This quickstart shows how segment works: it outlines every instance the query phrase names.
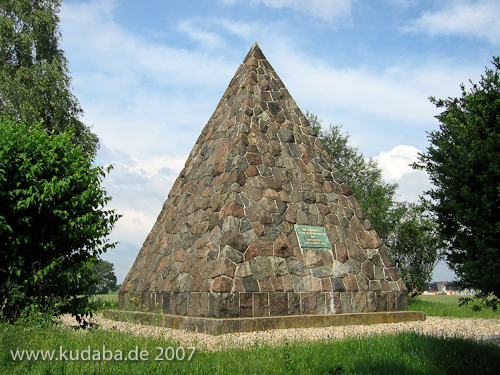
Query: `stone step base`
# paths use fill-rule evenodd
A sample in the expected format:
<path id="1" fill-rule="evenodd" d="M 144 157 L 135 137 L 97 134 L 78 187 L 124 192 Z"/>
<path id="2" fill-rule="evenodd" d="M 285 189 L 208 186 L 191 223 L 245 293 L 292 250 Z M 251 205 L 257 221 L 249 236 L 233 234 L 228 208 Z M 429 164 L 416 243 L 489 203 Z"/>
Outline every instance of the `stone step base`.
<path id="1" fill-rule="evenodd" d="M 335 314 L 274 316 L 266 317 L 236 318 L 229 318 L 225 319 L 183 316 L 144 312 L 116 310 L 107 310 L 103 312 L 104 318 L 148 325 L 153 325 L 214 335 L 239 332 L 246 332 L 277 329 L 304 328 L 314 328 L 334 326 L 359 325 L 365 325 L 385 323 L 395 323 L 407 321 L 423 321 L 427 318 L 424 312 L 408 311 L 379 312 L 367 313 Z"/>

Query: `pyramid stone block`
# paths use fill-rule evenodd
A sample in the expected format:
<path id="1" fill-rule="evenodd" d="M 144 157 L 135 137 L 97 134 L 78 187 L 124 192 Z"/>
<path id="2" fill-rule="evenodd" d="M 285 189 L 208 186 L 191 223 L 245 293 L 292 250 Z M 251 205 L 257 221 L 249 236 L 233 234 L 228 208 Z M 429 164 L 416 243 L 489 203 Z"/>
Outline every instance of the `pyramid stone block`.
<path id="1" fill-rule="evenodd" d="M 168 314 L 195 317 L 227 318 L 376 312 L 407 310 L 407 290 L 386 249 L 364 215 L 360 206 L 335 167 L 303 114 L 279 77 L 255 43 L 234 76 L 210 119 L 201 133 L 172 189 L 153 227 L 120 289 L 119 301 L 122 309 L 133 296 L 136 302 Z"/>

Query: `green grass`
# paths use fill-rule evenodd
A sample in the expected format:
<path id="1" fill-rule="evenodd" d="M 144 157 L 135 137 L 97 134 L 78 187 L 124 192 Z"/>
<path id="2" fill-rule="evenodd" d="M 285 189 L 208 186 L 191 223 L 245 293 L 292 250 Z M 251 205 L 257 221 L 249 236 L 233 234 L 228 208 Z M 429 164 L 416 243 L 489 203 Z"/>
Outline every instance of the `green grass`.
<path id="1" fill-rule="evenodd" d="M 278 347 L 260 346 L 248 350 L 230 349 L 218 352 L 203 352 L 197 349 L 189 361 L 190 349 L 184 348 L 186 360 L 155 360 L 159 356 L 164 358 L 167 349 L 169 355 L 174 354 L 171 348 L 183 354 L 178 343 L 164 338 L 140 337 L 116 331 L 102 331 L 97 329 L 90 331 L 74 330 L 63 326 L 45 327 L 28 327 L 0 324 L 0 374 L 141 374 L 333 374 L 497 374 L 500 367 L 500 345 L 455 338 L 450 339 L 426 336 L 415 333 L 404 333 L 391 335 L 354 338 L 338 341 L 308 343 L 300 342 L 284 342 Z M 410 306 L 410 310 L 424 311 L 428 315 L 475 318 L 500 318 L 500 312 L 483 311 L 474 313 L 469 307 L 458 307 L 458 296 L 441 296 L 422 296 Z M 68 360 L 13 360 L 11 350 L 53 351 L 56 358 L 63 352 Z M 117 303 L 117 294 L 95 296 L 96 304 L 108 308 L 114 308 Z M 144 360 L 126 360 L 130 352 L 133 358 L 136 351 L 139 356 L 142 351 Z M 82 360 L 89 355 L 95 359 Z M 70 360 L 78 354 L 79 360 Z"/>
<path id="2" fill-rule="evenodd" d="M 487 374 L 497 374 L 500 367 L 500 347 L 493 344 L 477 343 L 469 340 L 428 337 L 412 333 L 384 336 L 353 338 L 339 342 L 295 343 L 285 342 L 279 347 L 266 346 L 247 350 L 228 349 L 222 352 L 195 352 L 190 361 L 160 361 L 154 359 L 160 352 L 158 348 L 179 347 L 178 343 L 156 338 L 137 337 L 130 334 L 96 330 L 87 333 L 75 331 L 60 327 L 44 328 L 25 328 L 14 326 L 0 326 L 0 373 L 5 374 L 146 374 L 382 374 L 451 374 L 455 375 L 476 373 Z M 90 353 L 103 352 L 103 345 L 115 355 L 119 350 L 125 356 L 137 347 L 139 352 L 143 351 L 149 354 L 148 360 L 114 360 L 44 361 L 12 360 L 10 350 L 54 350 L 56 356 L 65 351 L 67 357 L 90 349 Z"/>
<path id="3" fill-rule="evenodd" d="M 470 304 L 467 306 L 459 306 L 458 299 L 462 296 L 454 295 L 449 296 L 445 295 L 431 295 L 429 296 L 419 296 L 416 301 L 412 302 L 409 306 L 409 310 L 414 311 L 424 311 L 429 316 L 437 316 L 459 318 L 471 318 L 494 319 L 500 319 L 500 310 L 494 312 L 490 309 L 484 309 L 480 311 L 473 311 Z"/>
<path id="4" fill-rule="evenodd" d="M 118 307 L 118 293 L 108 293 L 110 294 L 106 294 L 96 295 L 94 298 L 93 303 L 94 301 L 95 311 L 98 311 L 97 312 L 108 309 L 117 309 Z"/>

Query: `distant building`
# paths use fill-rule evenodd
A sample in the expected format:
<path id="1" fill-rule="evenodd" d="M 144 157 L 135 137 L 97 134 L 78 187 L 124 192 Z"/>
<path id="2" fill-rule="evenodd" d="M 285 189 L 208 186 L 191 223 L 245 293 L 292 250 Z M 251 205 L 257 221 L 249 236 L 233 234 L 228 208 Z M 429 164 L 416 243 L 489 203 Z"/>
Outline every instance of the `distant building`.
<path id="1" fill-rule="evenodd" d="M 436 295 L 440 294 L 455 295 L 472 295 L 476 293 L 472 290 L 466 289 L 462 290 L 457 287 L 456 283 L 452 282 L 434 282 L 428 284 L 422 294 L 425 295 Z"/>
<path id="2" fill-rule="evenodd" d="M 438 288 L 437 283 L 430 283 L 429 285 L 428 283 L 425 289 L 422 294 L 425 295 L 436 295 L 438 291 Z"/>

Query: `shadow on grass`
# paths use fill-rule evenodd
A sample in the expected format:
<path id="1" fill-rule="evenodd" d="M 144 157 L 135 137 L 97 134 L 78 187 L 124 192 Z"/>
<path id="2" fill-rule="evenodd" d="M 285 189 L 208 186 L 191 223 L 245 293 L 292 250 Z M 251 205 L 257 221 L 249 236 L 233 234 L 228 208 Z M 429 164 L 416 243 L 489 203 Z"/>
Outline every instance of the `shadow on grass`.
<path id="1" fill-rule="evenodd" d="M 449 374 L 457 375 L 464 374 L 498 374 L 500 366 L 500 346 L 492 343 L 478 342 L 456 338 L 449 339 L 426 336 L 411 333 L 392 336 L 389 343 L 386 338 L 382 338 L 378 349 L 376 343 L 371 349 L 371 353 L 359 357 L 357 362 L 353 364 L 352 373 L 375 374 Z M 386 352 L 385 356 L 376 355 L 381 352 Z"/>
<path id="2" fill-rule="evenodd" d="M 37 329 L 22 329 L 14 327 L 0 327 L 5 329 L 0 330 L 0 373 L 19 374 L 72 374 L 79 373 L 102 374 L 207 374 L 317 374 L 322 375 L 359 374 L 453 374 L 497 374 L 500 367 L 500 346 L 468 340 L 436 338 L 412 333 L 354 338 L 338 341 L 309 343 L 286 341 L 279 347 L 262 346 L 246 350 L 230 349 L 218 352 L 201 352 L 197 350 L 190 361 L 166 360 L 157 360 L 157 355 L 168 347 L 178 348 L 180 344 L 163 338 L 141 337 L 119 332 L 99 330 L 85 333 L 59 328 L 41 330 Z M 134 349 L 150 353 L 147 360 L 132 360 L 42 361 L 12 360 L 10 350 L 36 349 L 53 350 L 58 354 L 61 349 L 80 353 L 88 348 L 101 350 L 104 346 L 115 353 L 119 351 L 125 353 Z"/>

